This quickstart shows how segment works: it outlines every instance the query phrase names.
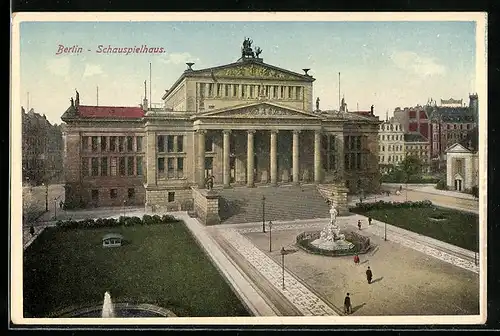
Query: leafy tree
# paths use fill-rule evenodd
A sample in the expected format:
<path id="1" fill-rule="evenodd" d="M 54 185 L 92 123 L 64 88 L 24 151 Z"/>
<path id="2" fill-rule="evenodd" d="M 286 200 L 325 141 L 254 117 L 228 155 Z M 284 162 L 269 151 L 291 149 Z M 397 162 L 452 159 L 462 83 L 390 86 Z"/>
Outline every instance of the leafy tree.
<path id="1" fill-rule="evenodd" d="M 404 174 L 404 179 L 406 183 L 413 177 L 418 176 L 422 174 L 423 163 L 421 159 L 416 156 L 410 155 L 405 157 L 399 166 Z"/>
<path id="2" fill-rule="evenodd" d="M 473 186 L 471 189 L 471 194 L 476 198 L 480 197 L 479 196 L 479 187 L 477 186 Z"/>

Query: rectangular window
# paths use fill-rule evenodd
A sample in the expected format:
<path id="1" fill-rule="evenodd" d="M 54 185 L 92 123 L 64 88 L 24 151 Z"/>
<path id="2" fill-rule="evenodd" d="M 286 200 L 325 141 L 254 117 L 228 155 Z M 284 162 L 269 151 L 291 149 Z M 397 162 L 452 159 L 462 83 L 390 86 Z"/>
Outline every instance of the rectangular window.
<path id="1" fill-rule="evenodd" d="M 281 93 L 280 98 L 285 98 L 285 88 L 284 86 L 280 86 Z"/>
<path id="2" fill-rule="evenodd" d="M 92 176 L 98 176 L 99 174 L 99 159 L 97 158 L 91 158 L 91 172 Z"/>
<path id="3" fill-rule="evenodd" d="M 165 160 L 162 156 L 161 158 L 158 158 L 157 163 L 158 173 L 160 174 L 164 174 L 165 170 Z"/>
<path id="4" fill-rule="evenodd" d="M 115 136 L 111 136 L 110 139 L 109 150 L 113 152 L 116 151 L 116 143 L 117 137 Z"/>
<path id="5" fill-rule="evenodd" d="M 83 151 L 85 152 L 88 151 L 89 147 L 89 137 L 87 136 L 83 136 L 82 139 L 82 144 L 81 142 L 82 150 Z"/>
<path id="6" fill-rule="evenodd" d="M 296 95 L 296 100 L 300 100 L 301 98 L 301 87 L 296 87 L 296 93 L 295 91 Z"/>
<path id="7" fill-rule="evenodd" d="M 125 138 L 124 136 L 120 136 L 119 138 L 118 136 L 118 150 L 119 152 L 123 152 L 124 150 L 124 146 Z"/>
<path id="8" fill-rule="evenodd" d="M 233 84 L 232 87 L 233 91 L 232 89 L 232 94 L 234 97 L 238 96 L 238 86 Z"/>
<path id="9" fill-rule="evenodd" d="M 138 152 L 142 152 L 143 148 L 143 138 L 142 136 L 138 136 L 137 138 L 136 136 L 136 151 Z"/>
<path id="10" fill-rule="evenodd" d="M 117 159 L 116 157 L 112 157 L 110 160 L 110 170 L 111 176 L 116 176 L 117 174 Z"/>
<path id="11" fill-rule="evenodd" d="M 226 83 L 225 88 L 224 96 L 227 97 L 229 96 L 229 86 L 231 85 L 227 84 Z"/>
<path id="12" fill-rule="evenodd" d="M 82 158 L 82 176 L 88 176 L 89 173 L 88 158 Z"/>
<path id="13" fill-rule="evenodd" d="M 108 174 L 108 158 L 106 157 L 102 157 L 101 160 L 101 176 L 107 176 Z"/>
<path id="14" fill-rule="evenodd" d="M 177 152 L 183 152 L 184 136 L 180 135 L 178 136 L 177 137 Z"/>
<path id="15" fill-rule="evenodd" d="M 168 192 L 168 202 L 174 202 L 175 200 L 175 192 Z"/>
<path id="16" fill-rule="evenodd" d="M 174 136 L 172 135 L 168 135 L 167 138 L 167 152 L 172 153 L 170 152 L 174 152 Z"/>
<path id="17" fill-rule="evenodd" d="M 249 95 L 252 99 L 254 96 L 254 86 L 252 85 L 250 85 L 249 90 Z"/>
<path id="18" fill-rule="evenodd" d="M 98 201 L 99 197 L 99 191 L 97 189 L 93 189 L 92 191 L 91 189 L 91 196 L 93 202 Z"/>
<path id="19" fill-rule="evenodd" d="M 217 97 L 220 97 L 221 96 L 222 88 L 222 84 L 217 84 Z"/>
<path id="20" fill-rule="evenodd" d="M 179 178 L 183 178 L 183 168 L 184 158 L 177 158 L 177 177 Z"/>
<path id="21" fill-rule="evenodd" d="M 141 157 L 136 157 L 136 173 L 138 176 L 142 176 L 143 174 L 143 158 Z"/>
<path id="22" fill-rule="evenodd" d="M 208 152 L 213 152 L 213 139 L 211 137 L 207 136 L 205 139 L 205 151 Z"/>
<path id="23" fill-rule="evenodd" d="M 91 143 L 92 149 L 92 151 L 95 152 L 98 150 L 98 137 L 96 136 L 92 136 L 91 140 L 92 144 Z"/>
<path id="24" fill-rule="evenodd" d="M 212 97 L 213 95 L 213 88 L 214 84 L 213 83 L 209 83 L 211 84 L 208 84 L 208 96 Z"/>
<path id="25" fill-rule="evenodd" d="M 133 138 L 132 136 L 128 136 L 127 139 L 127 150 L 128 152 L 132 152 L 133 150 Z"/>
<path id="26" fill-rule="evenodd" d="M 127 160 L 127 175 L 131 176 L 134 175 L 134 157 L 128 157 Z"/>
<path id="27" fill-rule="evenodd" d="M 292 87 L 289 86 L 288 89 L 288 98 L 291 99 L 292 97 Z"/>
<path id="28" fill-rule="evenodd" d="M 107 141 L 106 141 L 108 137 L 104 136 L 101 136 L 101 151 L 103 151 L 103 152 L 107 150 Z"/>
<path id="29" fill-rule="evenodd" d="M 159 135 L 158 137 L 157 135 L 157 144 L 158 152 L 162 153 L 163 152 L 165 151 L 165 140 L 163 135 Z"/>
<path id="30" fill-rule="evenodd" d="M 119 160 L 119 175 L 121 176 L 125 176 L 126 174 L 126 158 L 124 157 L 120 157 Z"/>
<path id="31" fill-rule="evenodd" d="M 205 85 L 207 84 L 203 83 L 201 83 L 199 84 L 200 90 L 200 95 L 201 97 L 205 97 Z"/>
<path id="32" fill-rule="evenodd" d="M 168 158 L 167 161 L 167 178 L 173 178 L 174 176 L 175 171 L 174 168 L 174 158 Z"/>
<path id="33" fill-rule="evenodd" d="M 116 199 L 118 195 L 117 193 L 117 189 L 110 189 L 110 198 L 112 199 Z"/>
<path id="34" fill-rule="evenodd" d="M 345 154 L 344 157 L 344 165 L 345 169 L 350 170 L 349 161 L 349 154 Z"/>
<path id="35" fill-rule="evenodd" d="M 241 96 L 242 97 L 246 97 L 246 87 L 247 87 L 246 85 L 242 85 Z"/>
<path id="36" fill-rule="evenodd" d="M 135 196 L 135 189 L 133 188 L 128 188 L 128 197 L 129 199 L 133 199 Z"/>
<path id="37" fill-rule="evenodd" d="M 362 137 L 358 136 L 356 138 L 356 150 L 361 150 L 361 138 Z"/>

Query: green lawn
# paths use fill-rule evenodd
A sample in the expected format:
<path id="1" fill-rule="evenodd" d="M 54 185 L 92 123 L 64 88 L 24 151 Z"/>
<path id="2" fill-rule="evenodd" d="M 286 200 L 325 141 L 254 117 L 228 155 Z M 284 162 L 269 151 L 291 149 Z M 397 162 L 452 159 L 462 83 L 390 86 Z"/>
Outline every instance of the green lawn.
<path id="1" fill-rule="evenodd" d="M 60 230 L 53 228 L 45 230 L 42 234 L 24 253 L 24 311 L 26 317 L 44 317 L 68 307 L 75 307 L 102 303 L 105 291 L 109 291 L 114 302 L 123 300 L 156 304 L 172 311 L 179 316 L 246 316 L 250 315 L 202 250 L 197 244 L 184 224 L 181 222 L 170 225 L 157 225 L 92 229 Z M 131 243 L 117 248 L 102 248 L 101 239 L 103 235 L 112 232 L 121 233 Z"/>
<path id="2" fill-rule="evenodd" d="M 357 211 L 355 208 L 352 211 L 371 218 L 378 220 L 427 236 L 461 247 L 473 251 L 478 251 L 478 231 L 479 217 L 477 214 L 442 208 L 399 208 L 370 210 L 366 212 Z M 429 219 L 436 212 L 444 215 L 448 220 L 436 222 Z"/>

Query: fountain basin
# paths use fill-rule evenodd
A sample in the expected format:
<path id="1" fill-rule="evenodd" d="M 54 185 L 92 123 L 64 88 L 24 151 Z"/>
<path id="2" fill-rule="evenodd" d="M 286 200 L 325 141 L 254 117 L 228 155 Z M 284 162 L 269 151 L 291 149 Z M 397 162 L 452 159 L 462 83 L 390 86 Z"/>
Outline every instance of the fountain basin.
<path id="1" fill-rule="evenodd" d="M 320 238 L 321 234 L 321 231 L 306 231 L 308 232 L 303 232 L 296 237 L 296 245 L 303 250 L 309 253 L 334 257 L 368 253 L 371 247 L 369 238 L 352 231 L 342 231 L 346 240 L 326 241 L 321 242 Z"/>
<path id="2" fill-rule="evenodd" d="M 149 304 L 114 303 L 114 316 L 117 318 L 142 318 L 157 317 L 161 318 L 170 317 L 177 317 L 172 311 L 155 305 Z M 102 305 L 94 305 L 96 306 L 85 307 L 66 312 L 59 315 L 58 317 L 67 318 L 102 318 Z"/>

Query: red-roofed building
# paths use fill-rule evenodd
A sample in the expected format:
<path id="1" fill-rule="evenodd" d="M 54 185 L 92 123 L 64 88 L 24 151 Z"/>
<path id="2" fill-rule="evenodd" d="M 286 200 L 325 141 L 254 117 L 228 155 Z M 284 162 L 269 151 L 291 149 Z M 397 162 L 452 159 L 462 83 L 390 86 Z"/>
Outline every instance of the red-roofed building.
<path id="1" fill-rule="evenodd" d="M 144 110 L 140 107 L 133 107 L 111 106 L 93 106 L 79 105 L 79 113 L 80 117 L 105 118 L 142 118 L 144 115 Z"/>

